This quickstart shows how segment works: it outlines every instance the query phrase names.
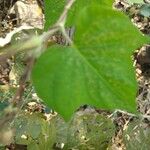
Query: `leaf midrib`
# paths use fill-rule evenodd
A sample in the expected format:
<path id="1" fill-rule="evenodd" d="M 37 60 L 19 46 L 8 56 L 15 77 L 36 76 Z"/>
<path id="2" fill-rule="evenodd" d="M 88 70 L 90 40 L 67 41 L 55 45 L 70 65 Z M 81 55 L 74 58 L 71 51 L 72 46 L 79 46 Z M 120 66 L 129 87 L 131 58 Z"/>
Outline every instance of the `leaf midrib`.
<path id="1" fill-rule="evenodd" d="M 113 93 L 115 96 L 116 97 L 121 100 L 122 98 L 121 99 L 122 96 L 118 94 L 113 90 L 109 87 L 113 86 L 109 84 L 106 80 L 105 78 L 104 80 L 104 78 L 97 70 L 84 56 L 80 51 L 74 43 L 72 46 L 72 47 L 74 50 L 75 51 L 76 51 L 80 58 L 94 71 L 100 79 L 105 85 L 109 91 Z"/>

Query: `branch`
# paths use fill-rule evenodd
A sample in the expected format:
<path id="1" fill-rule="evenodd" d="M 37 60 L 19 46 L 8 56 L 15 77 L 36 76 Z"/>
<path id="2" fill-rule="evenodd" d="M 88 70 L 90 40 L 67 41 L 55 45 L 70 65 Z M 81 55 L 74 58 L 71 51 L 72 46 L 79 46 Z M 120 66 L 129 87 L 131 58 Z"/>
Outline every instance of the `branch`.
<path id="1" fill-rule="evenodd" d="M 66 22 L 66 19 L 68 14 L 68 10 L 69 11 L 76 0 L 68 0 L 68 1 L 65 7 L 63 12 L 56 23 L 55 26 L 58 26 L 62 27 L 63 25 L 63 28 Z"/>
<path id="2" fill-rule="evenodd" d="M 71 7 L 74 3 L 76 0 L 68 0 L 68 1 L 64 9 L 64 10 L 58 20 L 54 25 L 54 26 L 51 27 L 48 32 L 47 32 L 43 35 L 43 39 L 44 41 L 48 41 L 48 40 L 51 36 L 54 32 L 55 33 L 60 30 L 62 31 L 62 27 L 63 29 L 66 22 L 66 19 L 68 14 L 68 10 L 69 11 Z"/>
<path id="3" fill-rule="evenodd" d="M 30 57 L 26 60 L 27 64 L 25 70 L 23 74 L 20 79 L 19 83 L 19 87 L 16 92 L 15 96 L 13 97 L 11 101 L 14 107 L 15 106 L 19 107 L 21 106 L 21 102 L 22 98 L 26 85 L 26 83 L 30 76 L 32 70 L 33 64 L 34 66 L 35 59 L 34 57 Z"/>
<path id="4" fill-rule="evenodd" d="M 43 39 L 43 43 L 41 47 L 37 48 L 33 53 L 34 56 L 38 57 L 42 54 L 40 53 L 43 53 L 47 47 L 49 42 L 48 42 L 54 34 L 55 33 L 59 31 L 61 31 L 63 35 L 69 44 L 72 45 L 73 43 L 69 36 L 68 35 L 65 28 L 66 19 L 69 11 L 72 6 L 76 0 L 68 0 L 68 1 L 64 9 L 64 10 L 58 20 L 47 32 L 42 35 L 41 34 L 41 39 Z"/>
<path id="5" fill-rule="evenodd" d="M 9 123 L 7 122 L 12 122 L 17 114 L 17 110 L 19 110 L 21 106 L 22 102 L 22 96 L 24 92 L 26 86 L 26 82 L 28 79 L 30 75 L 35 59 L 33 57 L 29 57 L 27 60 L 27 65 L 23 75 L 21 76 L 19 84 L 19 88 L 17 90 L 15 95 L 12 99 L 11 101 L 11 105 L 6 108 L 4 114 L 5 115 L 1 118 L 0 123 L 0 129 L 1 129 Z"/>

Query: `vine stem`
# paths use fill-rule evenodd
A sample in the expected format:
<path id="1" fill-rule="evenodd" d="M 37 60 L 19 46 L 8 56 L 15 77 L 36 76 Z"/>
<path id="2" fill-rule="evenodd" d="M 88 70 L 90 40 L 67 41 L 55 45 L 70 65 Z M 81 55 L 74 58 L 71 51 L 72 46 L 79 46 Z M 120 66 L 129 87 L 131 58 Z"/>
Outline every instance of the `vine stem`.
<path id="1" fill-rule="evenodd" d="M 67 16 L 68 15 L 68 11 L 69 11 L 76 0 L 68 0 L 68 2 L 65 7 L 63 12 L 56 23 L 56 27 L 57 25 L 62 27 L 63 26 L 65 25 Z"/>
<path id="2" fill-rule="evenodd" d="M 11 99 L 11 105 L 6 108 L 5 111 L 3 118 L 0 121 L 0 129 L 1 129 L 9 123 L 7 122 L 12 122 L 17 114 L 19 109 L 21 108 L 22 102 L 22 97 L 26 86 L 26 82 L 28 79 L 30 75 L 35 59 L 32 57 L 30 57 L 26 60 L 27 64 L 25 70 L 23 74 L 20 79 L 19 83 L 19 87 L 16 92 L 15 96 Z"/>
<path id="3" fill-rule="evenodd" d="M 64 37 L 71 46 L 73 43 L 72 41 L 66 32 L 65 27 L 66 19 L 69 11 L 76 0 L 68 0 L 68 1 L 64 9 L 64 10 L 60 16 L 57 22 L 50 28 L 49 29 L 49 30 L 41 35 L 42 42 L 41 46 L 37 48 L 33 51 L 32 51 L 30 55 L 32 55 L 32 56 L 37 58 L 38 57 L 46 50 L 48 44 L 47 44 L 49 40 L 56 32 L 61 31 L 61 33 L 62 33 Z"/>
<path id="4" fill-rule="evenodd" d="M 28 59 L 27 57 L 26 64 L 27 62 L 25 70 L 23 74 L 20 79 L 19 83 L 19 87 L 16 92 L 15 96 L 13 97 L 12 102 L 13 106 L 15 106 L 20 107 L 21 105 L 21 98 L 23 94 L 26 87 L 26 81 L 29 79 L 33 65 L 34 65 L 35 59 L 34 57 L 29 57 Z"/>
<path id="5" fill-rule="evenodd" d="M 68 1 L 64 9 L 64 10 L 58 20 L 54 25 L 54 26 L 50 28 L 48 32 L 46 32 L 43 36 L 42 34 L 43 38 L 43 41 L 48 41 L 48 40 L 51 36 L 52 34 L 58 31 L 61 31 L 63 33 L 64 37 L 67 37 L 66 40 L 70 40 L 68 42 L 71 40 L 67 38 L 69 37 L 65 36 L 68 34 L 65 32 L 65 25 L 67 16 L 69 11 L 76 0 L 68 0 Z"/>

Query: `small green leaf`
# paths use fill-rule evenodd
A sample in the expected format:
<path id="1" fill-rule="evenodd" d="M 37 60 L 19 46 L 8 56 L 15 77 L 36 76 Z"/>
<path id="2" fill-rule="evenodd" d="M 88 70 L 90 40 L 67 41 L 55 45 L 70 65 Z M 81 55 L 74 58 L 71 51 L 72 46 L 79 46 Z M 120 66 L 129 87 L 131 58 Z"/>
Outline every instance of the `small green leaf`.
<path id="1" fill-rule="evenodd" d="M 114 110 L 115 109 L 124 109 L 132 112 L 136 112 L 135 101 L 136 87 L 135 74 L 132 65 L 131 57 L 132 51 L 148 41 L 148 39 L 140 34 L 138 30 L 133 26 L 128 17 L 121 13 L 104 7 L 100 5 L 92 5 L 79 12 L 75 19 L 75 27 L 76 29 L 74 43 L 76 45 L 68 47 L 58 46 L 50 47 L 39 59 L 33 70 L 33 81 L 39 96 L 52 108 L 61 114 L 65 119 L 69 119 L 72 113 L 80 106 L 84 104 L 88 104 L 102 108 Z"/>

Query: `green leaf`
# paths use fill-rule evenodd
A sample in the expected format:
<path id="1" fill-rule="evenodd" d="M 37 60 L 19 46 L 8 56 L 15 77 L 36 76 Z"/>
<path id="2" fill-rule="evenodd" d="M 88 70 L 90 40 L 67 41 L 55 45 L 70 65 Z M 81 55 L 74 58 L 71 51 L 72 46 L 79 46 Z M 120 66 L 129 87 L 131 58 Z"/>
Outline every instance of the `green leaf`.
<path id="1" fill-rule="evenodd" d="M 56 22 L 63 11 L 66 4 L 66 0 L 46 0 L 45 3 L 45 21 L 46 19 L 45 26 L 45 30 L 48 30 L 50 27 L 51 26 L 55 23 L 56 23 Z M 81 0 L 83 1 L 79 0 L 76 0 L 76 1 L 72 7 L 72 9 L 71 9 L 69 14 L 70 18 L 68 22 L 69 26 L 71 22 L 74 17 L 78 11 L 83 9 L 85 7 L 90 5 L 94 3 L 101 4 L 99 5 L 103 4 L 107 6 L 108 5 L 112 6 L 112 1 L 114 0 Z"/>
<path id="2" fill-rule="evenodd" d="M 111 110 L 118 109 L 124 109 L 132 112 L 136 112 L 135 105 L 136 83 L 134 70 L 132 66 L 131 55 L 133 50 L 149 40 L 140 34 L 138 30 L 134 27 L 128 18 L 123 14 L 99 5 L 92 5 L 77 13 L 75 25 L 76 31 L 74 42 L 76 45 L 68 47 L 58 46 L 50 47 L 38 60 L 33 70 L 33 81 L 39 96 L 52 108 L 61 114 L 65 119 L 69 119 L 71 115 L 80 105 L 87 104 Z"/>
<path id="3" fill-rule="evenodd" d="M 81 0 L 83 1 L 79 0 L 76 0 L 76 1 L 72 7 L 68 14 L 67 22 L 66 25 L 68 26 L 72 26 L 74 24 L 75 20 L 75 19 L 77 16 L 79 11 L 83 10 L 85 8 L 94 4 L 99 5 L 104 5 L 104 7 L 111 7 L 112 9 L 113 1 L 114 0 Z"/>
<path id="4" fill-rule="evenodd" d="M 45 10 L 45 21 L 46 19 L 45 26 L 45 30 L 48 30 L 52 24 L 53 25 L 57 21 L 63 10 L 66 3 L 66 0 L 45 0 L 45 8 L 44 6 Z"/>

